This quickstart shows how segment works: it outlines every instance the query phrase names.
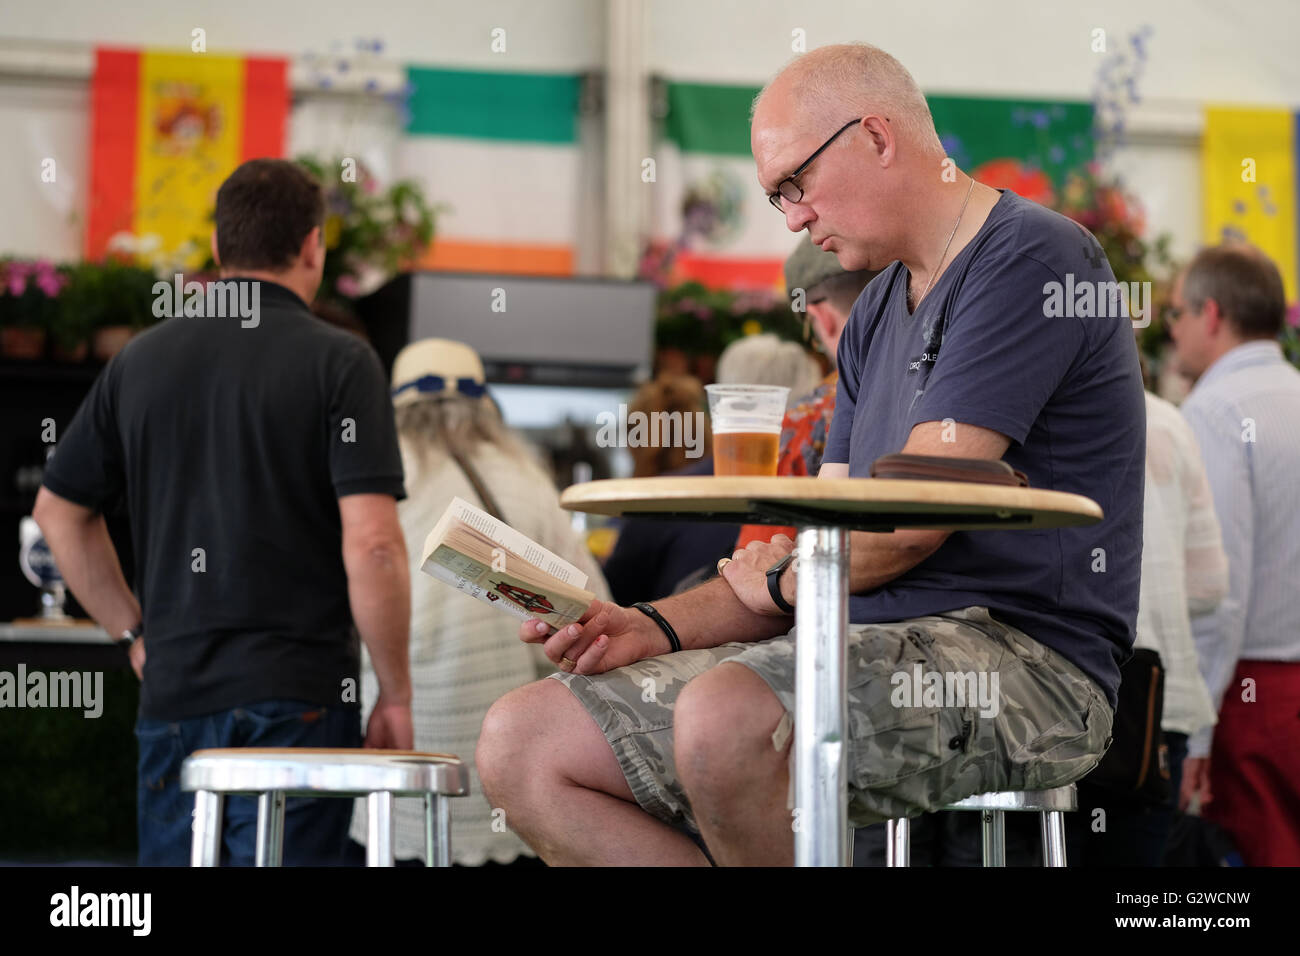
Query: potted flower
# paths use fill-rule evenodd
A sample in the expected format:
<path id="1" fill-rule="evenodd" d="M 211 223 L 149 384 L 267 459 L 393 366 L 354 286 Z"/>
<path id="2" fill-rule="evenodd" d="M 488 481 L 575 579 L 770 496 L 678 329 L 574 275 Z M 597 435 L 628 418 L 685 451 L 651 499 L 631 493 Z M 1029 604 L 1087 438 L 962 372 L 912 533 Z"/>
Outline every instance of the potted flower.
<path id="1" fill-rule="evenodd" d="M 343 168 L 341 160 L 325 163 L 314 157 L 297 158 L 325 187 L 326 217 L 323 232 L 327 252 L 318 299 L 348 307 L 352 301 L 375 290 L 394 275 L 417 264 L 432 241 L 438 208 L 429 205 L 418 182 L 404 179 L 384 188 L 363 163 L 355 163 L 355 180 L 343 181 L 338 171 Z"/>
<path id="2" fill-rule="evenodd" d="M 707 383 L 713 381 L 717 358 L 728 345 L 745 336 L 768 332 L 805 346 L 802 317 L 791 310 L 789 301 L 770 290 L 737 290 L 710 288 L 695 280 L 661 288 L 658 299 L 655 329 L 656 371 L 677 371 L 690 373 Z"/>
<path id="3" fill-rule="evenodd" d="M 6 357 L 32 360 L 44 358 L 48 327 L 58 308 L 58 299 L 66 279 L 49 260 L 7 260 L 0 263 L 0 350 Z"/>
<path id="4" fill-rule="evenodd" d="M 155 278 L 150 270 L 112 259 L 101 262 L 81 262 L 69 270 L 68 285 L 62 297 L 62 312 L 61 323 L 69 340 L 80 334 L 88 337 L 94 357 L 100 361 L 108 361 L 140 329 L 152 323 L 152 291 Z"/>

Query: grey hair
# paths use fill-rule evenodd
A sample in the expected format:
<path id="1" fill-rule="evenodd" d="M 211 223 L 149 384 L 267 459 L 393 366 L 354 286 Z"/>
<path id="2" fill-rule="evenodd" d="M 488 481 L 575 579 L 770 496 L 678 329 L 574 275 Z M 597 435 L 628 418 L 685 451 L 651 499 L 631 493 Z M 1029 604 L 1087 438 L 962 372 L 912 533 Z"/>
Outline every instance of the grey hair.
<path id="1" fill-rule="evenodd" d="M 752 384 L 785 386 L 791 389 L 788 399 L 792 401 L 804 396 L 815 389 L 822 377 L 820 367 L 804 348 L 794 342 L 784 341 L 774 334 L 766 333 L 744 337 L 734 342 L 723 351 L 716 366 L 716 380 L 718 384 Z"/>
<path id="2" fill-rule="evenodd" d="M 1210 298 L 1217 302 L 1220 310 L 1242 339 L 1275 338 L 1284 330 L 1286 307 L 1284 284 L 1277 266 L 1257 247 L 1238 241 L 1200 249 L 1186 268 L 1183 278 L 1182 295 L 1186 306 L 1198 312 Z"/>
<path id="3" fill-rule="evenodd" d="M 469 461 L 481 444 L 488 444 L 519 460 L 539 464 L 536 453 L 526 442 L 504 423 L 495 405 L 487 394 L 476 398 L 457 395 L 418 401 L 395 409 L 395 420 L 399 437 L 412 454 L 419 468 L 425 470 L 456 452 Z"/>
<path id="4" fill-rule="evenodd" d="M 944 156 L 945 152 L 934 126 L 933 118 L 923 92 L 907 69 L 890 54 L 870 44 L 858 42 L 819 47 L 790 61 L 757 95 L 751 107 L 751 120 L 771 86 L 784 76 L 794 84 L 806 124 L 825 131 L 826 136 L 853 118 L 874 113 L 887 117 L 904 138 L 920 147 L 923 152 Z"/>

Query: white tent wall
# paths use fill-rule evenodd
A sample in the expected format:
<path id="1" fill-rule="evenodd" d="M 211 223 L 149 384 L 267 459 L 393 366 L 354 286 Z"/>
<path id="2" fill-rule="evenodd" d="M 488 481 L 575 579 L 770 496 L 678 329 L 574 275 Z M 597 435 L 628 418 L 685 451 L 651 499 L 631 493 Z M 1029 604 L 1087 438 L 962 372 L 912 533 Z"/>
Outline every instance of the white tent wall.
<path id="1" fill-rule="evenodd" d="M 650 0 L 643 55 L 650 73 L 700 82 L 760 84 L 792 56 L 793 31 L 801 29 L 808 47 L 849 39 L 869 40 L 897 55 L 928 92 L 981 96 L 1089 99 L 1100 55 L 1090 50 L 1094 29 L 1104 29 L 1111 50 L 1145 23 L 1154 26 L 1140 104 L 1131 114 L 1132 139 L 1112 163 L 1146 205 L 1152 230 L 1171 232 L 1180 254 L 1194 249 L 1200 234 L 1199 132 L 1201 106 L 1212 101 L 1300 107 L 1300 62 L 1292 49 L 1300 27 L 1300 5 L 1293 0 L 1263 0 L 1231 10 L 1212 0 L 1096 0 L 1086 5 L 1040 0 L 944 0 L 923 4 L 837 0 Z M 600 0 L 416 0 L 359 4 L 346 0 L 232 0 L 204 7 L 165 0 L 110 4 L 92 0 L 43 0 L 39 3 L 6 3 L 0 28 L 0 203 L 0 252 L 73 259 L 79 252 L 88 165 L 89 73 L 94 45 L 186 48 L 194 28 L 203 28 L 210 51 L 305 57 L 308 53 L 349 55 L 357 39 L 380 39 L 381 58 L 391 72 L 405 63 L 474 69 L 573 72 L 602 69 L 606 54 L 606 4 Z M 354 98 L 313 93 L 304 83 L 294 82 L 300 93 L 290 120 L 290 152 L 354 150 L 382 176 L 392 168 L 401 132 L 395 111 L 381 103 L 358 105 Z M 592 156 L 577 253 L 580 273 L 599 270 L 603 158 Z M 56 184 L 40 183 L 40 161 L 49 156 L 58 160 Z M 583 150 L 601 151 L 601 131 L 584 122 Z M 492 30 L 505 29 L 506 52 L 492 52 Z"/>

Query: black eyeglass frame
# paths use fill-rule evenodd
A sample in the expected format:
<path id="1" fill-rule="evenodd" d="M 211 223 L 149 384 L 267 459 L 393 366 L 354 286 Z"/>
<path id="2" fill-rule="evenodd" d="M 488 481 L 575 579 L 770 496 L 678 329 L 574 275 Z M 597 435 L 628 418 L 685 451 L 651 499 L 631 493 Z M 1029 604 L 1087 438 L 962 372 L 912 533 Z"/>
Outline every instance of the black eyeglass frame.
<path id="1" fill-rule="evenodd" d="M 796 203 L 801 201 L 804 191 L 794 180 L 803 174 L 821 153 L 827 149 L 841 134 L 850 128 L 861 123 L 865 117 L 861 117 L 845 124 L 825 141 L 813 154 L 793 172 L 779 182 L 774 192 L 768 195 L 769 203 L 780 212 L 784 212 L 781 203 L 782 197 Z M 797 195 L 788 195 L 785 190 L 787 183 L 793 191 L 797 191 Z"/>

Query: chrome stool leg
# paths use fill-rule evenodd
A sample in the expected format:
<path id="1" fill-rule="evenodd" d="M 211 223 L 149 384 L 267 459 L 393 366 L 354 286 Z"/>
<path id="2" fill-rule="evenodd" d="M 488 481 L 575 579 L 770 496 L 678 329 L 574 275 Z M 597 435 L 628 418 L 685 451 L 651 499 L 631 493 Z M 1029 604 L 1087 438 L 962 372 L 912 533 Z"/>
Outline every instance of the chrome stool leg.
<path id="1" fill-rule="evenodd" d="M 984 810 L 981 815 L 982 819 L 983 851 L 983 867 L 1005 867 L 1005 815 L 1003 810 Z"/>
<path id="2" fill-rule="evenodd" d="M 1059 811 L 1045 811 L 1040 814 L 1040 820 L 1042 832 L 1044 859 L 1044 867 L 1066 867 L 1065 827 L 1063 813 Z"/>
<path id="3" fill-rule="evenodd" d="M 391 792 L 379 791 L 368 794 L 368 820 L 367 867 L 394 867 L 392 815 L 394 797 Z"/>
<path id="4" fill-rule="evenodd" d="M 223 793 L 205 790 L 196 790 L 195 795 L 195 809 L 192 827 L 193 831 L 191 857 L 191 866 L 200 867 L 217 867 L 220 862 L 222 827 Z"/>
<path id="5" fill-rule="evenodd" d="M 265 791 L 258 795 L 258 812 L 256 838 L 255 865 L 261 867 L 277 867 L 282 866 L 285 796 L 282 790 Z"/>
<path id="6" fill-rule="evenodd" d="M 886 824 L 886 867 L 910 867 L 910 822 L 907 817 L 888 820 Z"/>
<path id="7" fill-rule="evenodd" d="M 444 796 L 438 795 L 434 797 L 437 809 L 439 849 L 439 859 L 438 866 L 443 867 L 451 867 L 451 857 L 450 802 Z"/>
<path id="8" fill-rule="evenodd" d="M 440 844 L 436 830 L 436 817 L 435 798 L 433 794 L 426 794 L 423 798 L 424 815 L 425 857 L 425 867 L 433 867 L 439 865 L 438 858 Z"/>

